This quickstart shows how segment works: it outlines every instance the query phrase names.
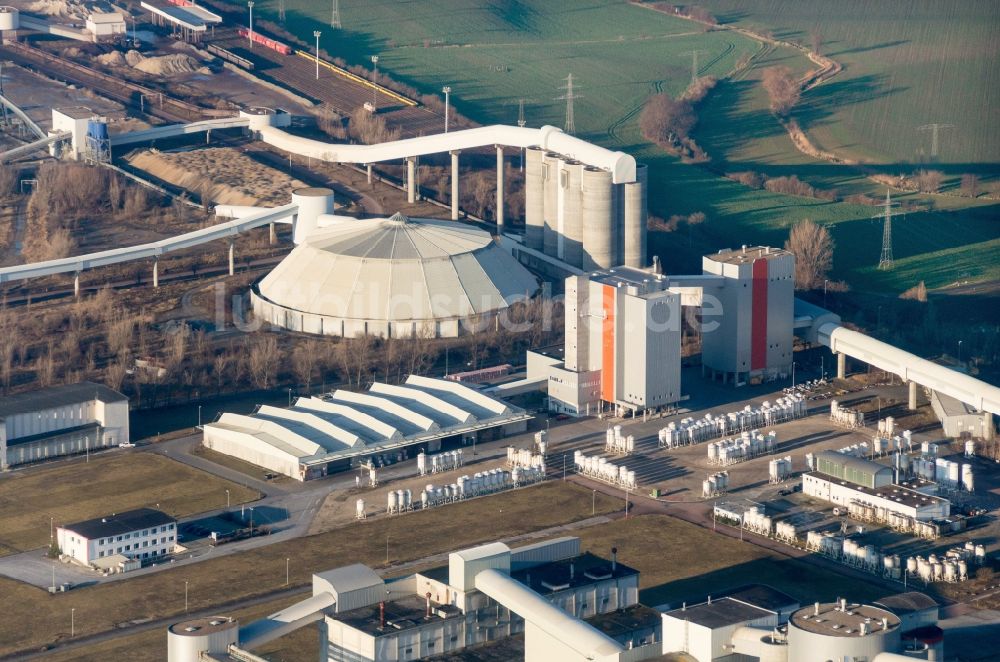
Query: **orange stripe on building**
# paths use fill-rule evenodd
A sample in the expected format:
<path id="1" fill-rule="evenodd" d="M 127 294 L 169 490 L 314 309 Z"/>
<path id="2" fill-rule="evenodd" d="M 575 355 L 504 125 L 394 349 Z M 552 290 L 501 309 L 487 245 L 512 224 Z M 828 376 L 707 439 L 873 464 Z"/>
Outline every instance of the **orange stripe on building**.
<path id="1" fill-rule="evenodd" d="M 603 319 L 602 324 L 602 357 L 601 380 L 601 399 L 608 402 L 615 402 L 615 301 L 616 289 L 609 285 L 604 285 L 602 300 Z"/>

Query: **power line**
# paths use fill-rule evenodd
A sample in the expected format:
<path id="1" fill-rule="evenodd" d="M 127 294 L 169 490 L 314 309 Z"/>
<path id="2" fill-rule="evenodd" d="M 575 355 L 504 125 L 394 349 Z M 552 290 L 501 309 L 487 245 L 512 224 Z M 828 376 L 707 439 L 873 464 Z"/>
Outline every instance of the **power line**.
<path id="1" fill-rule="evenodd" d="M 890 197 L 890 191 L 887 189 L 886 197 L 883 211 L 872 218 L 883 218 L 883 233 L 882 246 L 878 269 L 883 270 L 893 270 L 894 264 L 892 246 L 892 237 L 891 220 L 893 216 L 900 215 L 902 212 L 895 212 L 890 208 L 897 203 L 892 203 Z"/>
<path id="2" fill-rule="evenodd" d="M 331 27 L 340 29 L 342 27 L 340 9 L 339 4 L 339 0 L 332 0 Z"/>
<path id="3" fill-rule="evenodd" d="M 564 128 L 565 133 L 575 134 L 574 100 L 583 96 L 574 93 L 573 76 L 571 72 L 566 79 L 566 84 L 560 88 L 566 91 L 563 95 L 556 97 L 556 100 L 566 100 L 566 112 Z"/>
<path id="4" fill-rule="evenodd" d="M 698 63 L 700 54 L 706 54 L 706 51 L 702 50 L 693 50 L 678 54 L 683 57 L 687 56 L 691 56 L 692 62 L 691 82 L 695 83 L 699 76 L 699 68 Z"/>
<path id="5" fill-rule="evenodd" d="M 922 132 L 929 131 L 931 132 L 931 151 L 930 155 L 932 160 L 937 159 L 939 150 L 939 131 L 942 129 L 956 128 L 954 124 L 940 123 L 932 123 L 917 127 L 917 130 Z"/>

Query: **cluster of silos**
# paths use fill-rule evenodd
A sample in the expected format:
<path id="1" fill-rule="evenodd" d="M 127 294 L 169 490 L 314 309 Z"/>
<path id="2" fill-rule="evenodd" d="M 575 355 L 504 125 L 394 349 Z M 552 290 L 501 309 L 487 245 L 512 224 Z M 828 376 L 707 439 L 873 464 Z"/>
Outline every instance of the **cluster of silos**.
<path id="1" fill-rule="evenodd" d="M 864 545 L 850 538 L 845 538 L 842 543 L 841 557 L 840 561 L 847 565 L 872 572 L 880 570 L 882 566 L 881 557 L 879 551 L 875 546 L 870 544 Z"/>
<path id="2" fill-rule="evenodd" d="M 512 446 L 508 446 L 506 451 L 507 457 L 507 466 L 513 468 L 543 468 L 545 465 L 545 458 L 540 454 L 535 454 L 529 449 L 517 449 Z"/>
<path id="3" fill-rule="evenodd" d="M 835 558 L 839 558 L 842 548 L 842 544 L 843 538 L 829 531 L 821 531 L 811 530 L 807 532 L 806 541 L 806 549 L 815 552 Z"/>
<path id="4" fill-rule="evenodd" d="M 605 451 L 612 454 L 623 455 L 628 455 L 634 452 L 635 448 L 635 439 L 633 435 L 625 435 L 623 434 L 621 425 L 616 425 L 606 430 L 606 436 Z"/>
<path id="5" fill-rule="evenodd" d="M 773 521 L 771 517 L 764 514 L 761 508 L 754 506 L 743 513 L 743 529 L 766 536 L 771 536 L 773 532 Z"/>
<path id="6" fill-rule="evenodd" d="M 625 465 L 619 466 L 614 464 L 605 458 L 597 456 L 586 456 L 580 451 L 574 451 L 574 470 L 580 474 L 613 485 L 628 489 L 633 489 L 637 487 L 635 471 L 628 469 Z"/>
<path id="7" fill-rule="evenodd" d="M 830 420 L 838 424 L 853 428 L 864 426 L 864 416 L 863 412 L 856 410 L 842 407 L 837 400 L 832 400 L 830 407 Z"/>
<path id="8" fill-rule="evenodd" d="M 417 459 L 418 470 L 421 476 L 431 473 L 437 473 L 457 469 L 463 466 L 463 453 L 461 449 L 451 451 L 429 456 L 422 452 L 418 454 Z"/>
<path id="9" fill-rule="evenodd" d="M 738 438 L 709 443 L 707 447 L 707 456 L 709 464 L 713 465 L 726 466 L 749 460 L 759 456 L 773 452 L 776 444 L 776 434 L 773 430 L 766 435 L 757 430 L 743 432 Z M 788 465 L 790 470 L 791 461 L 788 457 Z"/>
<path id="10" fill-rule="evenodd" d="M 543 457 L 547 454 L 548 442 L 548 430 L 540 430 L 534 434 L 534 442 L 539 455 Z"/>
<path id="11" fill-rule="evenodd" d="M 975 545 L 969 541 L 964 548 L 953 548 L 941 557 L 931 553 L 927 558 L 918 556 L 907 559 L 906 571 L 908 575 L 918 577 L 926 583 L 939 582 L 959 582 L 967 580 L 970 563 L 982 563 L 985 559 L 985 550 L 982 545 Z"/>
<path id="12" fill-rule="evenodd" d="M 671 422 L 658 432 L 658 447 L 663 448 L 673 448 L 701 442 L 727 435 L 752 430 L 757 427 L 771 425 L 803 417 L 807 414 L 806 400 L 799 394 L 790 394 L 777 399 L 773 404 L 766 400 L 758 407 L 746 406 L 740 411 L 717 415 L 708 412 L 703 418 L 697 419 L 690 417 Z"/>
<path id="13" fill-rule="evenodd" d="M 729 481 L 729 477 L 728 470 L 711 474 L 703 482 L 703 497 L 707 498 L 724 494 L 728 491 Z"/>
<path id="14" fill-rule="evenodd" d="M 366 505 L 365 500 L 360 498 L 356 500 L 356 512 L 355 519 L 362 520 L 367 518 Z"/>
<path id="15" fill-rule="evenodd" d="M 792 460 L 790 455 L 785 457 L 773 459 L 769 462 L 769 484 L 778 484 L 785 481 L 791 476 L 793 471 L 792 466 Z"/>
<path id="16" fill-rule="evenodd" d="M 798 542 L 797 533 L 797 529 L 795 525 L 787 521 L 784 521 L 775 523 L 775 539 L 791 544 L 794 544 Z"/>
<path id="17" fill-rule="evenodd" d="M 412 498 L 412 492 L 409 488 L 404 490 L 390 490 L 387 495 L 387 513 L 392 514 L 410 511 L 414 509 L 414 504 Z"/>
<path id="18" fill-rule="evenodd" d="M 936 482 L 940 485 L 952 489 L 973 492 L 975 485 L 972 465 L 968 463 L 960 463 L 942 458 L 929 459 L 927 456 L 913 459 L 912 465 L 914 474 L 923 479 Z"/>
<path id="19" fill-rule="evenodd" d="M 635 267 L 645 267 L 646 241 L 646 166 L 637 165 L 635 182 L 615 184 L 610 171 L 584 164 L 559 154 L 536 147 L 526 149 L 525 174 L 525 246 L 587 271 L 624 265 Z"/>

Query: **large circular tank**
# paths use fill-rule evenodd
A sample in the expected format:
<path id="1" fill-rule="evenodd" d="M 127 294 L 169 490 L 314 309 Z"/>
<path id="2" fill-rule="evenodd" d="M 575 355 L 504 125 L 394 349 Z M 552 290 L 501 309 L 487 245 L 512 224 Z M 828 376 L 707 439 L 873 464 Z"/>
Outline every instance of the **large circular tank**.
<path id="1" fill-rule="evenodd" d="M 168 643 L 167 662 L 201 662 L 201 653 L 218 654 L 226 654 L 229 646 L 238 642 L 239 622 L 235 618 L 215 616 L 176 623 L 168 628 Z"/>
<path id="2" fill-rule="evenodd" d="M 487 323 L 511 305 L 538 291 L 538 281 L 486 232 L 458 222 L 408 218 L 397 213 L 390 218 L 351 220 L 313 230 L 278 266 L 252 289 L 251 302 L 255 315 L 276 326 L 310 333 L 351 337 L 363 335 L 404 338 L 419 336 L 456 337 Z M 303 194 L 301 189 L 296 192 L 300 225 L 325 212 L 324 196 Z"/>
<path id="3" fill-rule="evenodd" d="M 0 6 L 0 31 L 15 30 L 19 28 L 19 10 L 13 7 L 7 6 Z"/>
<path id="4" fill-rule="evenodd" d="M 878 653 L 898 650 L 900 642 L 900 619 L 890 611 L 869 605 L 844 603 L 827 603 L 800 609 L 791 616 L 788 626 L 788 662 L 810 662 L 851 659 L 873 659 Z"/>

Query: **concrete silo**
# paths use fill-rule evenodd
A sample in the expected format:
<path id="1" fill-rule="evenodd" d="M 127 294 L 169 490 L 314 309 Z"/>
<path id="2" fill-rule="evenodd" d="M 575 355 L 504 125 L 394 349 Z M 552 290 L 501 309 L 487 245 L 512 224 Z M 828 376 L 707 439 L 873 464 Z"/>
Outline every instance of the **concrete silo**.
<path id="1" fill-rule="evenodd" d="M 579 162 L 571 160 L 563 162 L 563 168 L 566 174 L 566 186 L 561 190 L 562 196 L 561 212 L 563 217 L 563 244 L 562 259 L 567 263 L 578 268 L 582 266 L 583 252 L 582 192 L 581 187 L 584 166 Z"/>
<path id="2" fill-rule="evenodd" d="M 582 174 L 582 194 L 583 252 L 582 269 L 589 270 L 614 267 L 616 254 L 614 232 L 614 208 L 612 176 L 610 172 L 594 167 L 585 167 Z"/>
<path id="3" fill-rule="evenodd" d="M 647 204 L 646 199 L 647 177 L 647 165 L 638 165 L 636 171 L 636 182 L 622 184 L 624 201 L 624 265 L 632 267 L 641 268 L 645 266 L 647 249 Z"/>
<path id="4" fill-rule="evenodd" d="M 559 211 L 559 205 L 561 177 L 560 167 L 561 161 L 559 155 L 549 152 L 543 156 L 544 211 L 543 249 L 545 254 L 555 257 L 560 257 L 561 233 Z"/>
<path id="5" fill-rule="evenodd" d="M 543 250 L 544 202 L 543 161 L 544 150 L 537 147 L 528 147 L 525 154 L 525 246 L 535 250 Z"/>

